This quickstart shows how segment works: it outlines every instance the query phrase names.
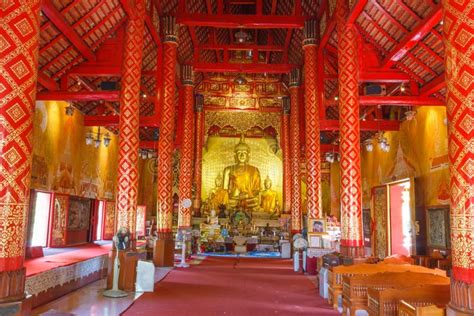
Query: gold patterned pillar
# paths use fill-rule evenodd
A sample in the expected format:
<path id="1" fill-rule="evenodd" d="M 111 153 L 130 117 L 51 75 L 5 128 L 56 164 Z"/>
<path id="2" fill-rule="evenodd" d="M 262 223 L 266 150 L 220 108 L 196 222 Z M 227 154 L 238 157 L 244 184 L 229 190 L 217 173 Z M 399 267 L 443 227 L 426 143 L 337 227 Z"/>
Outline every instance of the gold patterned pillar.
<path id="1" fill-rule="evenodd" d="M 117 212 L 117 229 L 126 228 L 131 232 L 132 240 L 135 238 L 136 222 L 136 215 L 138 191 L 138 161 L 139 139 L 139 119 L 140 89 L 144 36 L 144 27 L 145 5 L 144 0 L 136 0 L 133 15 L 128 17 L 125 33 L 125 40 L 124 44 L 125 48 L 122 66 L 122 75 L 120 97 L 119 138 L 118 170 L 116 208 Z"/>
<path id="2" fill-rule="evenodd" d="M 204 99 L 202 95 L 196 95 L 195 106 L 195 124 L 196 128 L 195 133 L 195 150 L 194 173 L 194 180 L 195 196 L 194 207 L 196 216 L 200 216 L 201 199 L 202 181 L 202 152 L 204 136 L 204 113 L 203 111 Z"/>
<path id="3" fill-rule="evenodd" d="M 290 73 L 289 87 L 291 108 L 290 117 L 290 132 L 291 148 L 290 152 L 291 158 L 291 185 L 292 189 L 291 192 L 291 233 L 300 233 L 302 229 L 301 191 L 300 162 L 300 137 L 299 114 L 299 96 L 300 74 L 300 70 L 296 69 Z"/>
<path id="4" fill-rule="evenodd" d="M 316 20 L 310 20 L 305 22 L 304 33 L 305 37 L 303 41 L 304 57 L 305 107 L 305 147 L 307 192 L 306 193 L 308 217 L 308 225 L 311 219 L 317 219 L 323 216 L 322 208 L 321 185 L 321 167 L 320 144 L 319 107 L 320 109 L 319 88 L 317 80 L 318 76 L 317 69 L 317 55 L 318 57 Z"/>
<path id="5" fill-rule="evenodd" d="M 340 136 L 341 198 L 341 254 L 352 257 L 364 257 L 362 230 L 362 199 L 361 176 L 360 149 L 359 93 L 359 73 L 358 36 L 355 25 L 346 22 L 349 11 L 347 0 L 337 0 L 336 9 L 337 32 L 338 40 L 339 108 Z"/>
<path id="6" fill-rule="evenodd" d="M 174 146 L 175 124 L 175 87 L 177 56 L 177 41 L 178 27 L 174 17 L 164 17 L 162 20 L 163 34 L 163 76 L 162 105 L 160 119 L 160 131 L 158 147 L 158 160 L 157 173 L 158 177 L 157 228 L 159 239 L 155 244 L 154 261 L 155 265 L 160 266 L 172 266 L 174 259 L 174 243 L 172 233 L 172 221 L 173 203 L 172 199 L 173 171 L 172 161 Z"/>
<path id="7" fill-rule="evenodd" d="M 474 72 L 473 30 L 474 22 L 474 2 L 467 1 L 443 0 L 442 3 L 444 11 L 444 29 L 443 33 L 445 46 L 445 76 L 447 91 L 446 95 L 447 111 L 449 126 L 448 130 L 449 134 L 448 138 L 449 152 L 451 207 L 450 221 L 451 225 L 452 264 L 451 300 L 447 310 L 447 315 L 474 315 L 474 131 L 473 127 L 474 117 L 474 80 L 472 79 Z"/>
<path id="8" fill-rule="evenodd" d="M 32 151 L 32 137 L 37 77 L 38 61 L 40 0 L 12 0 L 0 2 L 0 13 L 2 17 L 0 25 L 0 171 L 0 301 L 0 314 L 6 313 L 6 307 L 2 303 L 20 301 L 25 297 L 25 274 L 24 261 L 26 237 L 27 217 L 29 206 L 30 178 Z"/>
<path id="9" fill-rule="evenodd" d="M 183 201 L 188 200 L 191 202 L 192 198 L 193 166 L 194 154 L 193 150 L 194 138 L 194 88 L 193 71 L 191 66 L 186 65 L 182 67 L 183 111 L 183 127 L 184 125 L 183 139 L 181 147 L 180 167 L 179 186 L 179 203 L 178 226 L 181 229 L 191 228 L 191 205 L 183 205 Z"/>
<path id="10" fill-rule="evenodd" d="M 291 167 L 290 142 L 290 98 L 283 98 L 283 107 L 281 119 L 281 144 L 283 156 L 283 213 L 289 213 L 291 208 L 291 190 L 292 186 Z"/>

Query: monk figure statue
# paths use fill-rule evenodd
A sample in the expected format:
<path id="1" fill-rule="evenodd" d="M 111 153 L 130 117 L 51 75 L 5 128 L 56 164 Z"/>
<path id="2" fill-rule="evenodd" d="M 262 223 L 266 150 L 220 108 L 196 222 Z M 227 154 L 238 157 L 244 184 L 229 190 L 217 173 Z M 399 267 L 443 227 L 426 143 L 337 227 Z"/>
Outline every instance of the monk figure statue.
<path id="1" fill-rule="evenodd" d="M 221 173 L 216 177 L 215 182 L 215 188 L 212 189 L 209 195 L 209 205 L 210 209 L 216 209 L 214 210 L 220 209 L 221 205 L 227 206 L 229 202 L 229 195 L 227 190 L 226 190 L 222 187 L 223 181 L 223 177 Z"/>
<path id="2" fill-rule="evenodd" d="M 261 201 L 260 206 L 263 210 L 264 212 L 271 213 L 275 212 L 276 207 L 277 203 L 277 193 L 271 189 L 272 183 L 271 179 L 267 176 L 265 180 L 264 181 L 264 185 L 265 189 L 264 190 L 261 194 Z"/>
<path id="3" fill-rule="evenodd" d="M 248 210 L 252 210 L 258 207 L 258 199 L 261 188 L 261 181 L 259 169 L 249 164 L 250 147 L 245 142 L 243 134 L 239 142 L 234 149 L 236 164 L 229 166 L 224 169 L 224 189 L 228 191 L 229 197 L 229 205 L 234 208 L 238 205 L 240 205 Z"/>

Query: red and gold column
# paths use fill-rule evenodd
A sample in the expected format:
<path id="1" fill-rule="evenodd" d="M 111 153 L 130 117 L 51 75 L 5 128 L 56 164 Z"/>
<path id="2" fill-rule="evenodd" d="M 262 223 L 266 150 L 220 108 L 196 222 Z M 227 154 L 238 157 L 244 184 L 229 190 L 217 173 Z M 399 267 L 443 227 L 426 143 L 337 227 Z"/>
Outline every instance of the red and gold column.
<path id="1" fill-rule="evenodd" d="M 159 239 L 155 244 L 153 261 L 156 266 L 173 266 L 174 260 L 174 243 L 172 233 L 172 221 L 173 203 L 172 199 L 173 171 L 172 161 L 174 146 L 175 122 L 175 85 L 176 75 L 175 70 L 177 62 L 177 41 L 178 27 L 174 17 L 164 17 L 162 20 L 163 33 L 164 37 L 163 42 L 163 73 L 162 104 L 160 118 L 160 131 L 158 147 L 158 156 L 157 175 L 158 179 L 157 206 L 157 230 Z"/>
<path id="2" fill-rule="evenodd" d="M 161 237 L 171 238 L 172 226 L 172 213 L 173 209 L 172 198 L 173 173 L 172 164 L 172 158 L 174 147 L 175 119 L 175 70 L 177 62 L 177 25 L 174 17 L 164 17 L 162 22 L 164 38 L 163 41 L 163 81 L 162 104 L 160 119 L 160 132 L 158 148 L 158 191 L 157 216 L 158 232 Z"/>
<path id="3" fill-rule="evenodd" d="M 299 114 L 299 96 L 300 74 L 299 70 L 295 69 L 290 74 L 289 88 L 291 109 L 290 116 L 290 129 L 291 151 L 291 188 L 292 186 L 291 195 L 291 233 L 300 233 L 302 229 L 301 195 L 300 158 L 300 137 Z"/>
<path id="4" fill-rule="evenodd" d="M 341 253 L 347 256 L 356 257 L 364 257 L 362 230 L 362 201 L 361 178 L 360 149 L 359 93 L 359 74 L 358 35 L 355 25 L 346 23 L 346 19 L 349 11 L 347 0 L 337 0 L 336 10 L 338 45 L 339 103 L 341 174 Z"/>
<path id="5" fill-rule="evenodd" d="M 283 213 L 289 213 L 291 208 L 291 190 L 292 186 L 291 173 L 291 166 L 290 143 L 290 107 L 291 107 L 289 98 L 283 98 L 283 108 L 281 120 L 281 144 L 283 156 Z"/>
<path id="6" fill-rule="evenodd" d="M 307 192 L 306 195 L 307 201 L 308 219 L 316 219 L 323 217 L 321 198 L 321 171 L 320 140 L 319 111 L 320 103 L 317 78 L 317 57 L 318 53 L 317 46 L 316 20 L 310 20 L 305 23 L 304 31 L 305 39 L 303 40 L 304 58 L 305 62 L 304 67 L 305 97 L 305 147 Z"/>
<path id="7" fill-rule="evenodd" d="M 136 227 L 136 215 L 138 191 L 138 161 L 139 139 L 139 116 L 140 94 L 141 71 L 143 51 L 145 4 L 143 0 L 136 0 L 133 15 L 129 16 L 126 27 L 124 47 L 125 45 L 122 67 L 122 75 L 120 97 L 119 142 L 118 166 L 117 191 L 116 205 L 117 215 L 117 229 L 126 228 L 131 232 L 132 240 L 134 239 Z"/>
<path id="8" fill-rule="evenodd" d="M 25 268 L 23 267 L 25 251 L 25 242 L 29 201 L 33 121 L 35 102 L 38 62 L 40 0 L 28 0 L 24 1 L 14 0 L 1 3 L 2 21 L 0 25 L 0 35 L 2 39 L 0 64 L 0 198 L 0 315 L 3 310 L 1 303 L 19 301 L 25 297 Z"/>
<path id="9" fill-rule="evenodd" d="M 194 150 L 193 151 L 194 137 L 194 88 L 192 67 L 185 64 L 182 68 L 183 98 L 183 127 L 184 125 L 183 139 L 181 147 L 180 167 L 179 186 L 179 196 L 180 200 L 179 204 L 178 223 L 178 227 L 181 229 L 186 229 L 191 227 L 191 203 L 187 206 L 182 203 L 187 200 L 191 202 L 192 196 L 193 168 Z"/>
<path id="10" fill-rule="evenodd" d="M 447 315 L 474 315 L 474 171 L 474 130 L 471 125 L 474 120 L 474 82 L 471 77 L 474 72 L 473 28 L 474 22 L 474 9 L 472 3 L 468 1 L 464 3 L 453 0 L 442 0 L 444 11 L 444 30 L 446 82 L 447 91 L 446 98 L 449 127 L 448 131 L 450 175 L 451 211 L 450 219 L 451 227 L 452 262 L 451 301 L 447 310 Z"/>
<path id="11" fill-rule="evenodd" d="M 194 175 L 194 183 L 195 193 L 194 208 L 196 216 L 200 216 L 201 196 L 202 169 L 202 152 L 204 136 L 204 117 L 203 106 L 204 100 L 202 95 L 196 95 L 195 110 L 195 122 L 196 126 L 195 139 L 195 152 Z"/>

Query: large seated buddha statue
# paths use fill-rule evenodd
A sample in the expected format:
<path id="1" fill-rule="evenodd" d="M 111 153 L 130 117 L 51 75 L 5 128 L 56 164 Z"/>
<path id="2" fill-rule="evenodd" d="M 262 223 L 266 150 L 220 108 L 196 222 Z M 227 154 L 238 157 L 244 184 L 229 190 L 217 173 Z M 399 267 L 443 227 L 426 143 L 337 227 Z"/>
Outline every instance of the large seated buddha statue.
<path id="1" fill-rule="evenodd" d="M 261 190 L 261 181 L 260 172 L 258 168 L 249 164 L 250 148 L 245 142 L 243 135 L 234 149 L 235 157 L 235 164 L 227 167 L 224 170 L 224 182 L 223 187 L 228 191 L 229 197 L 229 205 L 234 208 L 238 205 L 243 206 L 245 209 L 252 210 L 259 206 L 259 194 Z"/>

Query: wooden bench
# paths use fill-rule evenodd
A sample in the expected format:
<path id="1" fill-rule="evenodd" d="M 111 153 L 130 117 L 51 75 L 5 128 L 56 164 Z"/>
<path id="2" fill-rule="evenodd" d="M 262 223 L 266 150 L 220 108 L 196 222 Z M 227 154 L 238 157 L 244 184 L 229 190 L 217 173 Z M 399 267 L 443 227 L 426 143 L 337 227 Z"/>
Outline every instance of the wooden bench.
<path id="1" fill-rule="evenodd" d="M 448 304 L 450 299 L 450 285 L 419 285 L 421 286 L 399 289 L 389 289 L 379 290 L 371 288 L 368 289 L 368 310 L 369 316 L 397 316 L 399 303 L 402 300 L 415 307 L 419 307 L 437 304 L 444 305 Z"/>
<path id="2" fill-rule="evenodd" d="M 342 280 L 343 276 L 362 275 L 368 275 L 385 272 L 405 272 L 410 271 L 414 272 L 438 274 L 446 277 L 446 272 L 441 270 L 425 268 L 421 266 L 397 264 L 369 264 L 363 263 L 349 266 L 341 266 L 331 267 L 328 273 L 328 302 L 333 305 L 334 309 L 337 309 L 338 305 L 338 298 L 342 293 Z"/>
<path id="3" fill-rule="evenodd" d="M 446 310 L 445 308 L 440 307 L 433 305 L 426 306 L 420 307 L 416 307 L 402 300 L 402 301 L 399 302 L 398 309 L 398 316 L 445 316 Z"/>
<path id="4" fill-rule="evenodd" d="M 351 316 L 355 315 L 355 311 L 359 309 L 367 309 L 367 289 L 370 288 L 380 289 L 393 288 L 403 288 L 416 286 L 422 284 L 450 284 L 450 278 L 443 276 L 444 272 L 437 270 L 429 270 L 426 272 L 388 272 L 378 273 L 366 276 L 362 275 L 347 276 L 343 276 L 343 288 L 342 292 L 343 298 L 343 314 L 345 314 L 348 308 Z M 433 274 L 428 272 L 434 272 L 439 274 Z"/>

